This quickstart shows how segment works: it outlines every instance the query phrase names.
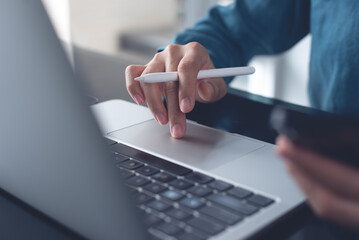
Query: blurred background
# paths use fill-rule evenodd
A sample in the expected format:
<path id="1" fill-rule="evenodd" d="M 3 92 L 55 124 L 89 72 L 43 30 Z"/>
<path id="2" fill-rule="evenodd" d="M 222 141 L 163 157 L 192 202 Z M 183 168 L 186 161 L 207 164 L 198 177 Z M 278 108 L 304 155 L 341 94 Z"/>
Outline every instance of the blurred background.
<path id="1" fill-rule="evenodd" d="M 120 98 L 131 101 L 126 89 L 124 72 L 127 65 L 134 64 L 145 64 L 153 57 L 157 48 L 168 44 L 176 33 L 187 27 L 189 27 L 206 14 L 209 9 L 218 4 L 225 6 L 231 4 L 233 0 L 103 0 L 43 0 L 50 17 L 74 67 L 76 73 L 84 82 L 90 94 L 97 97 L 101 101 Z M 307 106 L 308 102 L 306 90 L 307 85 L 310 45 L 310 35 L 289 51 L 283 54 L 275 56 L 259 56 L 253 59 L 250 65 L 256 66 L 257 72 L 253 76 L 236 78 L 230 85 L 230 87 L 269 97 L 275 98 L 294 103 Z"/>

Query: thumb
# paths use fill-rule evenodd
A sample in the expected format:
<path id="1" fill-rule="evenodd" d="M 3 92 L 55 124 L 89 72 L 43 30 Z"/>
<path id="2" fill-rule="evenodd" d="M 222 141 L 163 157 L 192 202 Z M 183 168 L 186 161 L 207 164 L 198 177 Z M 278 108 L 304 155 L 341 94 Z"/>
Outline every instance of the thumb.
<path id="1" fill-rule="evenodd" d="M 216 101 L 224 97 L 227 91 L 227 86 L 223 78 L 217 78 L 215 79 L 210 79 L 198 80 L 197 91 L 197 101 L 207 103 Z"/>

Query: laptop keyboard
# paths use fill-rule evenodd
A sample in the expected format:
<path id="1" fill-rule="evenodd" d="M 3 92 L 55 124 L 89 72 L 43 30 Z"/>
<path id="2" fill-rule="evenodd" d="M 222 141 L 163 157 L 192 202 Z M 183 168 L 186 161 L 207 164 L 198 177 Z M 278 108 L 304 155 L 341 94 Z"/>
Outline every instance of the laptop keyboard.
<path id="1" fill-rule="evenodd" d="M 108 140 L 112 151 L 115 164 L 128 187 L 133 195 L 138 207 L 143 215 L 142 219 L 153 239 L 171 239 L 188 240 L 207 239 L 222 232 L 227 228 L 258 212 L 274 203 L 273 199 L 264 196 L 207 175 L 153 156 L 115 142 Z"/>

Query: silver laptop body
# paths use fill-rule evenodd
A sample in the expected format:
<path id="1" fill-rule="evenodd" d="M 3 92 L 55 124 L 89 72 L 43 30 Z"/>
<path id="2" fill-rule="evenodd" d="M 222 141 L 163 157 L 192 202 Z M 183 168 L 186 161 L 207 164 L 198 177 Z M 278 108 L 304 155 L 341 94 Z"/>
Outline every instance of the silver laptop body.
<path id="1" fill-rule="evenodd" d="M 137 215 L 128 193 L 121 185 L 122 180 L 100 136 L 100 132 L 81 94 L 81 88 L 74 77 L 70 66 L 42 5 L 40 0 L 4 0 L 0 12 L 0 27 L 2 34 L 0 41 L 0 74 L 1 78 L 0 97 L 1 104 L 0 183 L 1 188 L 84 237 L 92 239 L 138 239 L 145 238 L 145 229 L 137 219 Z M 274 200 L 270 206 L 262 208 L 254 214 L 214 236 L 213 239 L 238 239 L 247 238 L 293 209 L 305 200 L 285 170 L 281 161 L 275 154 L 275 146 L 264 142 L 202 126 L 192 122 L 188 123 L 188 132 L 184 139 L 176 140 L 171 138 L 167 127 L 158 126 L 154 121 L 145 118 L 138 124 L 130 124 L 120 129 L 113 129 L 102 134 L 116 141 L 215 178 L 246 189 Z M 111 102 L 98 104 L 98 108 L 107 107 Z"/>

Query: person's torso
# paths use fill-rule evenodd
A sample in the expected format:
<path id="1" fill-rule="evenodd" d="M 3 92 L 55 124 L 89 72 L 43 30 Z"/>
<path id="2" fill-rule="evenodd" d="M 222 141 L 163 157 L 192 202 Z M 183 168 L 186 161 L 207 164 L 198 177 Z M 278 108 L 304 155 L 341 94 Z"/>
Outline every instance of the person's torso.
<path id="1" fill-rule="evenodd" d="M 312 36 L 312 44 L 310 70 L 309 93 L 312 106 L 323 110 L 337 113 L 352 114 L 359 115 L 359 15 L 359 0 L 312 0 L 311 6 L 310 29 Z"/>

